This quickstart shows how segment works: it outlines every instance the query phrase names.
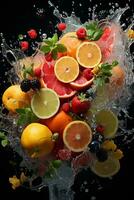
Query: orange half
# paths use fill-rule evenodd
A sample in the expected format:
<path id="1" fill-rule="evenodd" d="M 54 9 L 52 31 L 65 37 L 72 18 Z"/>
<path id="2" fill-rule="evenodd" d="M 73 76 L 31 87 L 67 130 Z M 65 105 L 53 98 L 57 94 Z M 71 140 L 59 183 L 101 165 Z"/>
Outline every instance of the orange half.
<path id="1" fill-rule="evenodd" d="M 68 149 L 74 152 L 81 152 L 85 150 L 90 142 L 91 142 L 92 138 L 92 132 L 90 127 L 86 122 L 77 120 L 75 121 L 73 121 L 68 124 L 65 128 L 63 134 L 63 139 L 64 143 Z"/>
<path id="2" fill-rule="evenodd" d="M 83 42 L 78 48 L 76 54 L 76 58 L 79 64 L 84 67 L 87 68 L 92 68 L 96 66 L 101 62 L 102 56 L 101 51 L 98 45 L 94 42 Z"/>
<path id="3" fill-rule="evenodd" d="M 59 58 L 55 64 L 54 69 L 55 74 L 58 80 L 64 83 L 69 83 L 73 81 L 78 77 L 79 73 L 79 65 L 77 61 L 73 58 L 69 56 L 63 56 L 65 57 L 61 57 L 60 60 Z"/>

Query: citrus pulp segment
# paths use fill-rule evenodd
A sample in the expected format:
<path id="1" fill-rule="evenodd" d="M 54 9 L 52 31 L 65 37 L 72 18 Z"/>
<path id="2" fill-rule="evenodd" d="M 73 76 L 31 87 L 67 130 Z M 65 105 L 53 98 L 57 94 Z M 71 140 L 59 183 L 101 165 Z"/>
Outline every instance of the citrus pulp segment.
<path id="1" fill-rule="evenodd" d="M 110 110 L 106 109 L 104 109 L 102 110 L 97 113 L 96 114 L 96 121 L 97 125 L 102 125 L 104 127 L 104 131 L 103 134 L 105 138 L 113 138 L 115 135 L 117 131 L 118 127 L 118 119 L 116 115 Z"/>
<path id="2" fill-rule="evenodd" d="M 64 143 L 67 147 L 69 149 L 74 152 L 81 152 L 85 150 L 90 142 L 91 142 L 92 138 L 92 132 L 90 127 L 87 123 L 82 121 L 76 120 L 77 121 L 73 121 L 68 124 L 65 128 L 63 132 L 63 139 Z"/>
<path id="3" fill-rule="evenodd" d="M 94 161 L 91 167 L 91 170 L 97 175 L 103 178 L 107 178 L 112 176 L 116 174 L 120 169 L 120 164 L 119 160 L 111 158 L 110 156 L 106 161 L 102 162 L 101 162 L 97 160 Z"/>
<path id="4" fill-rule="evenodd" d="M 56 76 L 58 80 L 64 83 L 69 83 L 73 81 L 78 77 L 79 73 L 79 65 L 77 61 L 73 58 L 68 56 L 63 56 L 65 57 L 61 57 L 60 60 L 59 58 L 55 64 L 54 71 Z"/>
<path id="5" fill-rule="evenodd" d="M 101 51 L 98 45 L 94 42 L 84 42 L 77 48 L 76 57 L 76 58 L 79 64 L 84 67 L 87 68 L 92 68 L 96 66 L 101 62 L 102 56 Z"/>
<path id="6" fill-rule="evenodd" d="M 32 96 L 31 105 L 32 109 L 35 115 L 39 118 L 43 119 L 47 119 L 51 117 L 56 114 L 59 108 L 60 104 L 59 98 L 57 94 L 51 89 L 46 88 L 42 88 L 42 89 L 35 93 L 33 97 Z"/>

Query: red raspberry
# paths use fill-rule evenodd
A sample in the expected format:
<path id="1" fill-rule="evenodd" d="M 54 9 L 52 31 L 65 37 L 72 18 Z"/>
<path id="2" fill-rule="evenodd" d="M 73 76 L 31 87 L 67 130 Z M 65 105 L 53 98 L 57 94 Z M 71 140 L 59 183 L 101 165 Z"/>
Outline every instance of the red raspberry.
<path id="1" fill-rule="evenodd" d="M 24 41 L 20 42 L 21 49 L 24 51 L 28 49 L 29 47 L 29 43 L 27 41 Z"/>
<path id="2" fill-rule="evenodd" d="M 85 39 L 87 34 L 86 35 L 86 31 L 85 28 L 81 27 L 82 28 L 79 28 L 76 32 L 78 38 L 81 39 Z"/>
<path id="3" fill-rule="evenodd" d="M 41 69 L 42 68 L 38 67 L 34 69 L 34 74 L 35 76 L 40 78 L 41 76 Z"/>
<path id="4" fill-rule="evenodd" d="M 70 151 L 67 149 L 62 149 L 58 151 L 58 155 L 59 159 L 64 160 L 70 160 L 71 156 L 71 151 Z"/>
<path id="5" fill-rule="evenodd" d="M 86 69 L 83 71 L 83 75 L 87 80 L 91 80 L 93 77 L 92 69 Z"/>
<path id="6" fill-rule="evenodd" d="M 59 23 L 57 26 L 58 30 L 61 31 L 65 30 L 66 28 L 66 24 L 64 23 Z"/>
<path id="7" fill-rule="evenodd" d="M 37 33 L 36 30 L 32 29 L 27 32 L 29 36 L 31 39 L 35 39 L 37 37 Z"/>
<path id="8" fill-rule="evenodd" d="M 49 53 L 45 55 L 45 58 L 47 62 L 51 62 L 53 59 L 51 53 Z"/>
<path id="9" fill-rule="evenodd" d="M 102 125 L 98 125 L 96 128 L 96 131 L 100 133 L 103 133 L 104 131 L 104 127 Z"/>
<path id="10" fill-rule="evenodd" d="M 70 104 L 68 103 L 64 103 L 62 106 L 62 110 L 65 112 L 69 112 L 70 110 Z"/>

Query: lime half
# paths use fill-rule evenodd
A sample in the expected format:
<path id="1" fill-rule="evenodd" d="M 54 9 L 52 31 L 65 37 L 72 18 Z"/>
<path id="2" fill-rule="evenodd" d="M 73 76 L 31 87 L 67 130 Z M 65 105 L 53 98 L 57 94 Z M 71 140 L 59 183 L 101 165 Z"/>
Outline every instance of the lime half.
<path id="1" fill-rule="evenodd" d="M 120 164 L 119 160 L 111 158 L 110 156 L 106 161 L 102 162 L 101 162 L 97 160 L 94 161 L 91 167 L 91 170 L 97 175 L 104 178 L 112 177 L 114 175 L 120 170 Z"/>
<path id="2" fill-rule="evenodd" d="M 102 110 L 97 113 L 96 114 L 96 121 L 97 125 L 102 125 L 104 128 L 104 133 L 103 133 L 106 139 L 107 138 L 113 138 L 115 135 L 117 131 L 118 127 L 118 119 L 116 115 L 110 110 L 106 109 L 104 109 Z"/>
<path id="3" fill-rule="evenodd" d="M 58 95 L 51 89 L 45 88 L 40 89 L 38 92 L 37 91 L 34 95 L 31 101 L 31 107 L 35 115 L 39 118 L 43 119 L 47 119 L 51 117 L 56 114 L 58 110 L 60 105 L 60 101 Z"/>

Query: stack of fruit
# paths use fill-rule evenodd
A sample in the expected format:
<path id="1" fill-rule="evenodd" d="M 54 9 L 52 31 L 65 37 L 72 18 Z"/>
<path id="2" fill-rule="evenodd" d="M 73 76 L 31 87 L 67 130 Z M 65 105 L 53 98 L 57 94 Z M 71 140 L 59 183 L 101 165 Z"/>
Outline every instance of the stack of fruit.
<path id="1" fill-rule="evenodd" d="M 123 69 L 119 66 L 117 61 L 114 61 L 110 64 L 104 61 L 109 57 L 114 45 L 114 37 L 105 51 L 101 43 L 108 43 L 112 33 L 110 27 L 105 27 L 103 31 L 95 21 L 84 25 L 75 32 L 71 32 L 64 34 L 59 41 L 56 33 L 52 38 L 44 39 L 40 46 L 36 55 L 29 57 L 20 61 L 22 68 L 20 72 L 21 81 L 21 85 L 12 85 L 5 91 L 2 98 L 4 106 L 15 116 L 18 118 L 18 125 L 23 125 L 24 128 L 21 134 L 20 141 L 21 146 L 32 159 L 43 157 L 48 158 L 43 175 L 50 176 L 51 174 L 50 166 L 59 166 L 59 163 L 68 161 L 73 168 L 80 168 L 83 166 L 90 166 L 93 172 L 102 177 L 108 177 L 113 175 L 119 171 L 120 165 L 119 160 L 123 155 L 122 151 L 118 149 L 113 139 L 118 129 L 118 120 L 115 114 L 107 108 L 98 111 L 92 108 L 97 98 L 98 88 L 113 88 L 113 83 L 116 90 L 122 87 L 124 83 L 125 75 Z M 63 23 L 58 25 L 60 32 L 67 27 Z M 51 161 L 51 165 L 47 164 Z M 108 98 L 111 93 L 109 93 Z"/>

